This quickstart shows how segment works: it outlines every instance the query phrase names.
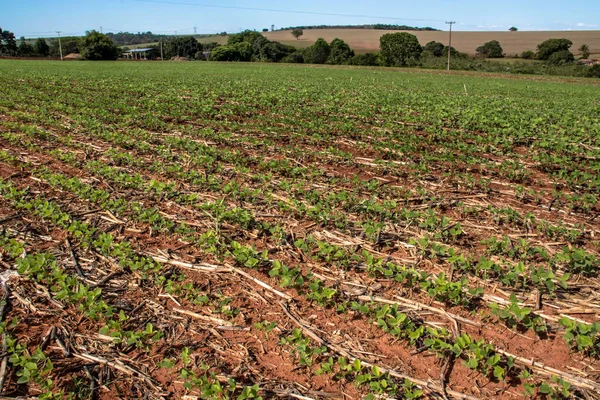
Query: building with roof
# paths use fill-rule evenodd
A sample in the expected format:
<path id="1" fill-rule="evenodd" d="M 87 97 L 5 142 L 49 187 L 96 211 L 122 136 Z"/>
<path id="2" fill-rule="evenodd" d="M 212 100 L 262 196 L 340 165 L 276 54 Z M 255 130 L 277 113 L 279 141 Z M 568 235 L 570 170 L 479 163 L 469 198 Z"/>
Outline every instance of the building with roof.
<path id="1" fill-rule="evenodd" d="M 124 52 L 123 53 L 124 56 L 129 59 L 142 60 L 148 60 L 151 52 L 155 49 L 152 48 L 140 48 L 138 49 L 134 49 L 128 50 Z"/>

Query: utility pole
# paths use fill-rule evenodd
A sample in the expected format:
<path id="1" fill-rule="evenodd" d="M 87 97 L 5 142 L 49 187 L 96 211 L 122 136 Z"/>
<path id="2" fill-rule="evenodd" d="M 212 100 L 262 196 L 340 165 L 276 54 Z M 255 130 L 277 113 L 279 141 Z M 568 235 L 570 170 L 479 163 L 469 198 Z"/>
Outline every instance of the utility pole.
<path id="1" fill-rule="evenodd" d="M 160 45 L 161 57 L 161 61 L 164 61 L 163 48 L 163 42 L 161 39 Z"/>
<path id="2" fill-rule="evenodd" d="M 103 34 L 103 28 L 104 27 L 100 26 L 100 33 Z"/>
<path id="3" fill-rule="evenodd" d="M 197 28 L 198 27 L 194 26 L 194 35 L 198 34 L 197 33 Z"/>
<path id="4" fill-rule="evenodd" d="M 61 31 L 56 31 L 57 35 L 58 34 L 59 47 L 61 62 L 63 59 L 62 47 L 61 42 L 61 36 L 60 38 Z"/>
<path id="5" fill-rule="evenodd" d="M 451 57 L 452 39 L 452 25 L 456 23 L 455 21 L 447 21 L 446 24 L 448 24 L 450 27 L 449 34 L 449 38 L 448 57 L 447 70 L 450 71 L 450 61 Z"/>

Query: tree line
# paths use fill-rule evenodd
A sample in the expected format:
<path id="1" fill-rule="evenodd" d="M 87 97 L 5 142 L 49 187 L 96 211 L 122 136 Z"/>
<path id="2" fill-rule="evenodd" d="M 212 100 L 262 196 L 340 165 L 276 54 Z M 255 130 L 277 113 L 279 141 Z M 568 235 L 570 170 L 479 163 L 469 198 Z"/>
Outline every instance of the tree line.
<path id="1" fill-rule="evenodd" d="M 279 29 L 280 31 L 285 30 L 304 29 L 308 30 L 315 29 L 364 29 L 387 30 L 412 31 L 438 31 L 440 30 L 430 27 L 418 27 L 405 25 L 389 24 L 364 24 L 362 25 L 313 25 L 299 26 L 287 27 Z"/>
<path id="2" fill-rule="evenodd" d="M 342 39 L 336 38 L 330 43 L 321 38 L 308 48 L 300 49 L 274 41 L 270 41 L 259 32 L 248 30 L 240 33 L 229 35 L 227 44 L 221 46 L 216 43 L 201 44 L 194 36 L 178 36 L 162 41 L 162 54 L 165 58 L 182 57 L 188 59 L 239 62 L 250 62 L 254 61 L 269 62 L 370 66 L 439 68 L 445 67 L 445 59 L 449 53 L 453 60 L 453 69 L 504 71 L 508 68 L 506 64 L 498 65 L 483 62 L 438 42 L 433 41 L 422 46 L 415 35 L 407 32 L 388 33 L 380 37 L 380 51 L 376 53 L 355 54 L 354 50 Z M 570 50 L 573 44 L 569 39 L 547 39 L 537 46 L 537 51 L 527 51 L 520 55 L 523 59 L 538 59 L 541 63 L 513 67 L 515 73 L 549 73 L 554 70 L 548 67 L 559 67 L 558 73 L 577 76 L 600 77 L 600 66 L 584 67 L 576 63 L 575 56 Z M 63 38 L 63 54 L 75 52 L 80 54 L 82 59 L 93 60 L 116 60 L 123 52 L 109 36 L 95 31 L 90 31 L 84 38 Z M 43 56 L 56 55 L 58 51 L 56 40 L 49 44 L 41 37 L 32 45 L 22 37 L 19 45 L 12 32 L 0 29 L 0 55 L 25 56 Z M 500 58 L 505 56 L 501 44 L 496 40 L 485 43 L 476 49 L 478 58 Z M 161 54 L 160 46 L 153 46 L 149 52 L 151 58 L 158 58 Z M 583 45 L 579 49 L 584 59 L 589 56 L 589 46 Z"/>

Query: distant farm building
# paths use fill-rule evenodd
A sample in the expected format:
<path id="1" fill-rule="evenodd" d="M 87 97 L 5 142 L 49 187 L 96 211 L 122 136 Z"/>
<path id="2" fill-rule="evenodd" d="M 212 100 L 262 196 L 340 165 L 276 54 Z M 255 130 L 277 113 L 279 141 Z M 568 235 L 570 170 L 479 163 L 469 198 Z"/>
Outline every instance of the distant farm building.
<path id="1" fill-rule="evenodd" d="M 149 54 L 155 49 L 151 48 L 141 48 L 139 49 L 134 49 L 128 50 L 123 53 L 124 56 L 129 59 L 140 60 L 146 60 L 151 59 L 151 55 Z"/>

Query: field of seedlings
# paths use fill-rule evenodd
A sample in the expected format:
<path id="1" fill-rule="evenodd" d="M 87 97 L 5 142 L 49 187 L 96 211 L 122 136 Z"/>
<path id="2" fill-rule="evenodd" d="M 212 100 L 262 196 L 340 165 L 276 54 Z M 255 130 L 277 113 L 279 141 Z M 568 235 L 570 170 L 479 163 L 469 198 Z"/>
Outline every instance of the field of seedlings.
<path id="1" fill-rule="evenodd" d="M 48 62 L 0 60 L 0 335 L 0 395 L 46 399 L 339 399 L 600 399 L 600 85 L 586 81 L 396 70 L 293 66 L 263 64 Z"/>

